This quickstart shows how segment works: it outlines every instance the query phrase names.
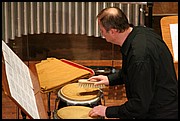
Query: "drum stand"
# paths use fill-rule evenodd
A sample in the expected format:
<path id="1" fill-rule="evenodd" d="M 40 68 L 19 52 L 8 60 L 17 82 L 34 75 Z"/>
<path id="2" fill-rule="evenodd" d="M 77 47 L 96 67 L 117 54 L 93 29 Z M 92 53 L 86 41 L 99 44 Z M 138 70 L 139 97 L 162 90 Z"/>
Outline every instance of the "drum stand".
<path id="1" fill-rule="evenodd" d="M 21 114 L 23 119 L 26 119 L 26 115 L 21 109 Z M 18 118 L 16 119 L 19 119 L 19 108 L 17 106 L 17 114 Z"/>
<path id="2" fill-rule="evenodd" d="M 103 100 L 103 104 L 105 107 L 105 99 L 104 94 L 102 89 L 99 89 L 102 94 L 101 99 Z M 106 119 L 104 117 L 100 117 L 100 119 Z"/>
<path id="3" fill-rule="evenodd" d="M 55 116 L 57 112 L 56 106 L 57 108 L 57 103 L 59 102 L 60 98 L 60 96 L 59 98 L 57 94 L 57 98 L 55 100 L 55 107 L 53 113 L 53 117 L 55 120 Z"/>
<path id="4" fill-rule="evenodd" d="M 48 92 L 47 97 L 48 95 L 48 111 L 47 111 L 49 119 L 51 119 L 51 115 L 50 104 L 50 96 L 51 92 Z"/>
<path id="5" fill-rule="evenodd" d="M 21 114 L 23 119 L 26 119 L 26 115 L 21 109 Z"/>

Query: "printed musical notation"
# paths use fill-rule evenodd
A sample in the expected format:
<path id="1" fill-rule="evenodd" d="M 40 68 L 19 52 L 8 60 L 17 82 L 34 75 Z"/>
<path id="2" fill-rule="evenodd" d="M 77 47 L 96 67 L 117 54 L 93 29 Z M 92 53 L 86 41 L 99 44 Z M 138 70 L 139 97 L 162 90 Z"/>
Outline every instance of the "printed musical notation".
<path id="1" fill-rule="evenodd" d="M 37 107 L 35 96 L 34 94 L 32 81 L 30 75 L 29 69 L 25 63 L 8 47 L 6 43 L 2 40 L 2 51 L 4 59 L 5 67 L 6 74 L 9 87 L 11 96 L 28 112 L 31 117 L 35 119 L 39 119 L 40 118 L 39 113 Z"/>
<path id="2" fill-rule="evenodd" d="M 174 62 L 178 62 L 178 24 L 170 24 L 170 33 L 172 42 L 172 46 L 174 55 Z"/>

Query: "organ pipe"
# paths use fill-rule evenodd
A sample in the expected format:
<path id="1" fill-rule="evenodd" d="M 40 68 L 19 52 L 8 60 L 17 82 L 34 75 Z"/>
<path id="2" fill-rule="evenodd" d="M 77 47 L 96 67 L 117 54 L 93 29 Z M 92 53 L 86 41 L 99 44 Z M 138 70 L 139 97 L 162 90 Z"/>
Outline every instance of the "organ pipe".
<path id="1" fill-rule="evenodd" d="M 59 2 L 56 2 L 55 7 L 56 5 L 55 9 L 56 7 L 55 18 L 56 16 L 55 21 L 55 33 L 58 34 L 60 33 L 60 28 L 59 30 L 60 26 L 60 22 L 58 21 L 60 21 L 60 17 L 59 6 Z"/>
<path id="2" fill-rule="evenodd" d="M 40 34 L 41 30 L 40 25 L 40 2 L 37 2 L 37 14 L 36 19 L 37 17 L 36 23 L 37 21 L 36 26 L 36 33 L 39 34 Z"/>
<path id="3" fill-rule="evenodd" d="M 10 39 L 14 40 L 15 38 L 15 23 L 14 25 L 15 21 L 15 17 L 14 19 L 15 16 L 13 11 L 15 10 L 14 7 L 14 3 L 12 1 L 11 6 L 11 14 L 10 12 L 11 16 L 10 15 L 11 20 L 10 18 L 11 24 L 10 23 L 11 27 L 11 30 L 10 35 L 11 33 Z"/>
<path id="4" fill-rule="evenodd" d="M 41 32 L 46 33 L 47 33 L 47 14 L 46 10 L 47 6 L 46 8 L 47 5 L 46 4 L 48 3 L 44 2 L 43 3 L 43 31 Z"/>
<path id="5" fill-rule="evenodd" d="M 102 37 L 100 33 L 98 23 L 96 17 L 100 10 L 107 7 L 114 6 L 121 8 L 125 13 L 130 22 L 135 25 L 143 25 L 145 20 L 143 9 L 147 2 L 3 2 L 2 13 L 2 38 L 7 44 L 9 39 L 15 39 L 15 36 L 20 37 L 23 35 L 34 34 L 48 33 L 65 34 L 84 34 L 88 36 Z"/>
<path id="6" fill-rule="evenodd" d="M 53 29 L 53 17 L 54 19 L 53 12 L 53 2 L 50 2 L 49 7 L 49 33 L 53 33 L 54 32 Z"/>
<path id="7" fill-rule="evenodd" d="M 27 4 L 28 3 L 24 2 L 23 15 L 23 20 L 24 18 L 23 23 L 24 26 L 23 27 L 23 35 L 28 35 L 28 13 Z"/>
<path id="8" fill-rule="evenodd" d="M 6 3 L 8 2 L 4 3 L 4 17 L 1 18 L 4 18 L 4 30 L 3 28 L 4 32 L 4 39 L 7 44 L 9 42 L 8 38 L 9 40 L 9 28 L 8 24 L 9 26 L 8 21 L 9 20 L 8 13 L 8 3 Z M 3 32 L 2 31 L 2 33 L 3 33 Z"/>

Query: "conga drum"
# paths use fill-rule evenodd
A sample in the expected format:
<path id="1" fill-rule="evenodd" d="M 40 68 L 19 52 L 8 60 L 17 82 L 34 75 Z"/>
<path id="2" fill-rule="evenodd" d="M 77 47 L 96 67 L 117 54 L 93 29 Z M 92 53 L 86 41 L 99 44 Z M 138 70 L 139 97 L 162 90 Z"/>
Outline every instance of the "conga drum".
<path id="1" fill-rule="evenodd" d="M 75 106 L 79 105 L 80 106 L 84 106 L 91 107 L 91 108 L 100 104 L 101 104 L 101 99 L 103 96 L 103 94 L 101 90 L 97 88 L 85 88 L 79 87 L 78 83 L 70 83 L 72 84 L 68 84 L 62 87 L 58 92 L 58 96 L 60 99 L 59 103 L 58 108 L 59 109 L 63 107 L 70 106 Z"/>
<path id="2" fill-rule="evenodd" d="M 89 111 L 92 109 L 92 108 L 84 106 L 66 106 L 68 107 L 64 107 L 58 110 L 57 109 L 55 113 L 54 111 L 55 115 L 54 113 L 54 119 L 96 119 L 98 118 L 93 118 L 88 116 Z"/>

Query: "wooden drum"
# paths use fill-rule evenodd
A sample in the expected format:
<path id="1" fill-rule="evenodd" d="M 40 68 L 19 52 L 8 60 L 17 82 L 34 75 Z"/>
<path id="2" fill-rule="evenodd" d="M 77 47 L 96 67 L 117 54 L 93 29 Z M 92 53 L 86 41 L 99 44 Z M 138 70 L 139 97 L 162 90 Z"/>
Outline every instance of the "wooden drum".
<path id="1" fill-rule="evenodd" d="M 92 108 L 84 106 L 66 106 L 68 107 L 64 107 L 60 109 L 55 112 L 54 117 L 56 119 L 95 119 L 93 118 L 88 116 L 89 111 L 92 109 Z"/>
<path id="2" fill-rule="evenodd" d="M 97 88 L 85 88 L 79 87 L 78 83 L 70 83 L 72 84 L 68 84 L 61 88 L 58 92 L 58 96 L 60 99 L 59 106 L 58 104 L 58 109 L 59 109 L 66 106 L 73 106 L 77 105 L 82 106 L 86 106 L 91 107 L 91 108 L 100 104 L 101 104 L 101 99 L 103 94 L 102 91 Z"/>

